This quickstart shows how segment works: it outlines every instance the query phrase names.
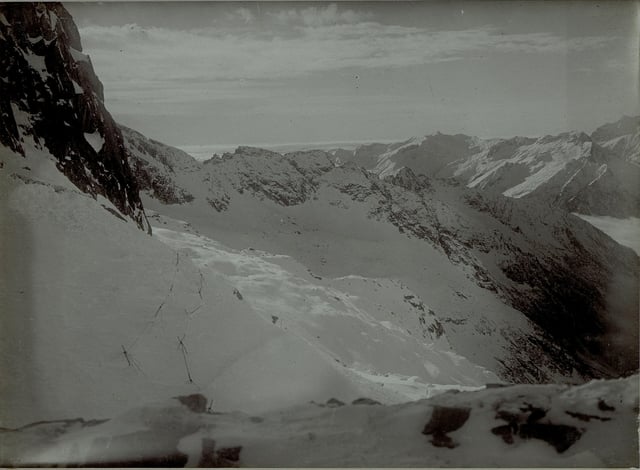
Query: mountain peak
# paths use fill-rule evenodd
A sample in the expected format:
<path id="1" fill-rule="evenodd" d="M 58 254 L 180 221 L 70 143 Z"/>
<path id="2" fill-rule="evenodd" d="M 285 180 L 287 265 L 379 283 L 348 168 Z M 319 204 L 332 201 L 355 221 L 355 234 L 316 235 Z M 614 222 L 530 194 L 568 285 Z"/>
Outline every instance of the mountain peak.
<path id="1" fill-rule="evenodd" d="M 615 122 L 606 124 L 599 127 L 592 133 L 592 138 L 596 141 L 600 142 L 614 139 L 625 135 L 636 134 L 640 133 L 640 116 L 624 116 Z"/>
<path id="2" fill-rule="evenodd" d="M 283 156 L 280 153 L 265 149 L 257 147 L 251 146 L 238 146 L 232 155 L 237 156 L 260 157 L 279 157 Z"/>

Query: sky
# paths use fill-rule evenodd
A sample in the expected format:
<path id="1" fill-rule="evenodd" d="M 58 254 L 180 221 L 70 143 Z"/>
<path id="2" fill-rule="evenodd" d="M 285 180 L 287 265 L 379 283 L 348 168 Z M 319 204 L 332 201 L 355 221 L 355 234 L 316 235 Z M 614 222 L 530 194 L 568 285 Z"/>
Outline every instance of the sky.
<path id="1" fill-rule="evenodd" d="M 483 137 L 537 136 L 573 130 L 591 131 L 624 115 L 639 115 L 638 92 L 640 2 L 486 1 L 467 2 L 221 2 L 65 3 L 79 28 L 83 44 L 105 89 L 105 103 L 116 120 L 153 138 L 172 145 L 242 145 L 327 142 L 394 141 L 435 132 L 461 133 Z"/>

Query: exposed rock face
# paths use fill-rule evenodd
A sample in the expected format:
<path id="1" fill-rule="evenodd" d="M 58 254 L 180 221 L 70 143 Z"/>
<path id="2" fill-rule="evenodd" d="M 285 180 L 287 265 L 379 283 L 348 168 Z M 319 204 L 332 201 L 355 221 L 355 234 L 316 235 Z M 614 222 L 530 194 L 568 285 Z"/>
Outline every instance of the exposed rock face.
<path id="1" fill-rule="evenodd" d="M 188 171 L 198 164 L 191 156 L 179 150 L 164 145 L 146 137 L 134 130 L 121 125 L 119 127 L 124 139 L 125 145 L 129 153 L 131 166 L 135 177 L 138 183 L 140 191 L 147 191 L 150 195 L 166 204 L 182 204 L 193 200 L 194 196 L 184 189 L 178 186 L 174 181 L 176 171 L 190 172 Z"/>
<path id="2" fill-rule="evenodd" d="M 83 54 L 79 34 L 72 18 L 62 5 L 51 3 L 0 4 L 0 143 L 23 155 L 32 147 L 46 149 L 55 157 L 57 166 L 79 189 L 94 196 L 101 195 L 108 199 L 125 215 L 133 219 L 141 229 L 150 230 L 138 193 L 138 186 L 128 162 L 128 155 L 120 132 L 104 105 L 103 88 L 93 69 L 89 56 Z"/>
<path id="3" fill-rule="evenodd" d="M 551 242 L 543 249 L 537 240 L 538 249 L 527 250 L 513 240 L 496 249 L 493 254 L 502 272 L 509 281 L 500 286 L 501 294 L 542 328 L 550 342 L 546 346 L 549 350 L 559 348 L 570 351 L 572 356 L 591 365 L 597 372 L 604 363 L 621 375 L 638 369 L 636 333 L 638 326 L 637 289 L 630 286 L 638 282 L 639 260 L 630 249 L 621 247 L 578 218 L 558 210 L 549 210 L 545 215 L 533 201 L 501 198 L 483 198 L 476 195 L 468 201 L 477 209 L 488 212 L 515 231 L 521 231 L 527 238 L 535 239 L 535 232 L 546 233 L 543 237 Z M 600 366 L 590 362 L 589 357 L 600 357 Z M 627 276 L 635 280 L 628 284 L 620 279 Z M 632 288 L 621 295 L 623 286 Z"/>

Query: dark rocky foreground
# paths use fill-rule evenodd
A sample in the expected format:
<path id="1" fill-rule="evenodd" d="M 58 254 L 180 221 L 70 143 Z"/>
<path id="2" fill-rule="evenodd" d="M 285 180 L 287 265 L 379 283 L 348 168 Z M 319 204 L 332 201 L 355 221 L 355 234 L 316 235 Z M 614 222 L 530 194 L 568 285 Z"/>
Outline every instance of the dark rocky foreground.
<path id="1" fill-rule="evenodd" d="M 0 429 L 1 464 L 9 466 L 174 467 L 194 466 L 205 467 L 275 466 L 282 467 L 433 466 L 530 467 L 619 466 L 638 466 L 637 416 L 638 412 L 638 376 L 625 379 L 593 382 L 579 387 L 559 386 L 500 386 L 474 392 L 451 391 L 427 400 L 386 407 L 373 400 L 359 399 L 348 405 L 334 398 L 324 404 L 313 403 L 260 416 L 212 412 L 204 396 L 196 394 L 132 410 L 114 419 L 105 421 L 72 420 L 38 423 L 11 430 Z"/>

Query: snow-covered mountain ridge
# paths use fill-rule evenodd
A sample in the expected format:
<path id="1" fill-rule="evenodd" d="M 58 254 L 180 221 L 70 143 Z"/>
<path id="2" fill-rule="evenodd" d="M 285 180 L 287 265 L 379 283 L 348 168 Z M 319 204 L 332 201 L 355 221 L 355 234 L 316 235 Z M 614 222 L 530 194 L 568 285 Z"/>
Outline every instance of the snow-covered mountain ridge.
<path id="1" fill-rule="evenodd" d="M 468 186 L 503 194 L 508 197 L 538 199 L 541 203 L 556 205 L 570 211 L 593 215 L 604 215 L 624 217 L 640 215 L 640 168 L 637 164 L 640 157 L 640 129 L 637 118 L 625 117 L 616 123 L 602 126 L 590 136 L 579 131 L 538 138 L 516 137 L 509 139 L 481 139 L 464 135 L 448 135 L 437 133 L 395 144 L 372 144 L 357 148 L 350 159 L 343 155 L 341 160 L 349 160 L 383 177 L 393 174 L 404 167 L 435 178 L 454 178 Z"/>
<path id="2" fill-rule="evenodd" d="M 480 363 L 511 380 L 537 381 L 559 376 L 607 376 L 636 370 L 634 334 L 622 325 L 637 321 L 637 256 L 574 216 L 527 199 L 513 199 L 428 178 L 406 168 L 384 179 L 351 163 L 337 164 L 331 155 L 321 150 L 283 154 L 242 146 L 234 152 L 198 165 L 194 159 L 185 171 L 173 171 L 149 155 L 143 159 L 154 162 L 155 171 L 171 181 L 166 187 L 192 195 L 194 199 L 182 204 L 170 204 L 155 195 L 156 190 L 143 191 L 146 206 L 190 222 L 202 232 L 240 247 L 251 246 L 277 253 L 288 253 L 319 275 L 342 276 L 351 274 L 402 279 L 424 299 L 434 296 L 425 286 L 443 285 L 436 311 L 456 350 L 469 352 L 469 334 L 481 332 L 477 347 L 493 351 L 493 360 L 475 350 L 483 358 Z M 405 266 L 406 271 L 391 269 L 399 257 L 389 248 L 374 248 L 379 242 L 422 253 L 410 263 L 426 266 L 450 265 L 450 281 L 439 278 L 439 271 Z M 479 295 L 492 297 L 490 311 L 479 312 L 451 286 L 461 282 L 481 288 Z M 154 152 L 167 158 L 174 152 L 155 142 Z M 510 309 L 504 303 L 520 312 L 503 319 L 499 328 L 493 323 Z M 512 329 L 508 326 L 521 314 L 529 325 Z M 463 303 L 455 318 L 443 313 L 457 303 Z M 348 251 L 339 246 L 352 239 L 354 250 Z M 536 362 L 522 360 L 526 354 L 539 358 Z M 612 285 L 623 290 L 613 295 Z M 472 321 L 473 328 L 459 326 Z"/>
<path id="3" fill-rule="evenodd" d="M 616 122 L 601 126 L 592 133 L 592 138 L 602 146 L 611 150 L 620 157 L 630 162 L 640 165 L 640 116 L 633 117 L 625 116 Z"/>

